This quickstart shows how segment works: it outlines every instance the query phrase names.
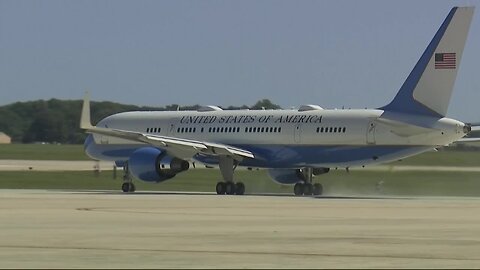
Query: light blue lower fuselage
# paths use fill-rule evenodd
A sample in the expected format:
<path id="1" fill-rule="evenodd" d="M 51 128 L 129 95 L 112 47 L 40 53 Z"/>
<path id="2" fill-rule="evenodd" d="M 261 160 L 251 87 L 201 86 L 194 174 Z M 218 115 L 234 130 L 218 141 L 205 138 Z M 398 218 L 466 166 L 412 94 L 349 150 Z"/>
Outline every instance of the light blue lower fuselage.
<path id="1" fill-rule="evenodd" d="M 384 163 L 398 160 L 424 152 L 432 150 L 431 146 L 337 146 L 307 145 L 233 145 L 235 146 L 255 153 L 256 159 L 245 159 L 239 163 L 240 166 L 259 168 L 290 168 L 313 167 L 346 167 L 363 166 Z M 85 143 L 85 149 L 87 154 L 93 158 L 103 160 L 108 160 L 120 162 L 127 161 L 130 155 L 140 147 L 146 147 L 137 144 L 127 145 L 101 145 L 94 142 L 92 135 L 89 135 Z M 201 163 L 210 164 L 217 164 L 218 160 L 214 158 L 206 156 L 197 155 L 193 158 Z"/>

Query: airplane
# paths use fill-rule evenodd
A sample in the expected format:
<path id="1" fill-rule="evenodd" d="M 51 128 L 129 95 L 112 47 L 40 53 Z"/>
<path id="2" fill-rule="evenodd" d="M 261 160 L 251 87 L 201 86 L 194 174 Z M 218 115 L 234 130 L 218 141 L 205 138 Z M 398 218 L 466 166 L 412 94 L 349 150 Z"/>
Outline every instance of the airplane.
<path id="1" fill-rule="evenodd" d="M 93 126 L 90 119 L 90 104 L 88 92 L 84 98 L 80 122 L 80 127 L 89 133 L 84 144 L 86 153 L 93 159 L 112 161 L 124 168 L 125 173 L 122 188 L 123 192 L 135 192 L 133 177 L 148 182 L 163 182 L 190 168 L 191 164 L 200 163 L 206 166 L 218 166 L 223 179 L 216 184 L 216 194 L 241 195 L 245 194 L 245 184 L 234 179 L 234 172 L 238 166 L 250 168 L 267 168 L 270 177 L 279 184 L 294 185 L 294 195 L 321 195 L 324 191 L 322 185 L 313 181 L 314 176 L 328 173 L 331 168 L 347 168 L 391 162 L 438 148 L 460 140 L 472 130 L 472 125 L 446 117 L 447 110 L 473 14 L 474 7 L 453 7 L 392 101 L 385 106 L 375 109 L 324 109 L 317 105 L 303 105 L 294 110 L 224 110 L 216 106 L 204 106 L 195 111 L 139 111 L 119 113 L 106 117 Z"/>

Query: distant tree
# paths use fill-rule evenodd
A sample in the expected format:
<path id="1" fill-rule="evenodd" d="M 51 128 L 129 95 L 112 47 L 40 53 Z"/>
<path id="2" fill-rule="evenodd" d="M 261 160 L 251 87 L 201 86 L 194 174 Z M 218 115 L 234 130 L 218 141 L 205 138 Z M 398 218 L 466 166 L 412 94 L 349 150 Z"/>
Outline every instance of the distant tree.
<path id="1" fill-rule="evenodd" d="M 259 101 L 256 104 L 251 107 L 251 109 L 257 110 L 266 109 L 281 109 L 280 105 L 274 104 L 268 99 L 263 99 Z"/>
<path id="2" fill-rule="evenodd" d="M 12 137 L 12 142 L 34 142 L 38 141 L 47 142 L 72 143 L 83 143 L 86 137 L 85 132 L 79 128 L 79 122 L 82 104 L 82 100 L 67 100 L 51 99 L 47 101 L 43 100 L 24 102 L 18 102 L 0 107 L 0 131 L 4 132 Z M 128 111 L 156 111 L 197 110 L 201 105 L 181 106 L 177 104 L 173 104 L 162 107 L 141 107 L 133 105 L 127 105 L 111 102 L 99 102 L 91 101 L 91 110 L 92 124 L 95 124 L 103 118 L 116 113 Z M 266 99 L 262 99 L 250 107 L 245 105 L 239 106 L 229 106 L 225 108 L 229 110 L 240 109 L 278 109 L 281 107 Z"/>

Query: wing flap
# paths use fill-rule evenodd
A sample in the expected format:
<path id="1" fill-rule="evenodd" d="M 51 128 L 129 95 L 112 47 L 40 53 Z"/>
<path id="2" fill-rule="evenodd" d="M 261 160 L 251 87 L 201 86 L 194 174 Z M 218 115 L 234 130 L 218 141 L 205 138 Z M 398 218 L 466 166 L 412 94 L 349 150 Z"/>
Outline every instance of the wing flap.
<path id="1" fill-rule="evenodd" d="M 235 159 L 254 158 L 254 154 L 249 151 L 223 144 L 203 142 L 172 137 L 153 135 L 130 131 L 114 129 L 94 127 L 92 127 L 85 130 L 89 133 L 97 134 L 129 140 L 131 141 L 144 143 L 156 146 L 165 150 L 174 156 L 181 158 L 189 158 L 198 153 L 215 156 L 230 156 Z"/>

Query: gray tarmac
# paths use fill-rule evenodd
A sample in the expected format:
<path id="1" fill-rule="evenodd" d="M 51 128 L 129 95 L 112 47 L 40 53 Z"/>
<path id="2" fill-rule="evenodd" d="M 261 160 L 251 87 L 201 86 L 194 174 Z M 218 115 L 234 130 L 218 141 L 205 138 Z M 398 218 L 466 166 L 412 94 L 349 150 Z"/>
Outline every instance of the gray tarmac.
<path id="1" fill-rule="evenodd" d="M 220 196 L 207 193 L 176 193 L 142 192 L 131 194 L 107 191 L 0 190 L 0 268 L 235 268 L 465 268 L 480 268 L 480 198 L 375 198 L 330 197 L 324 198 L 278 196 Z"/>

